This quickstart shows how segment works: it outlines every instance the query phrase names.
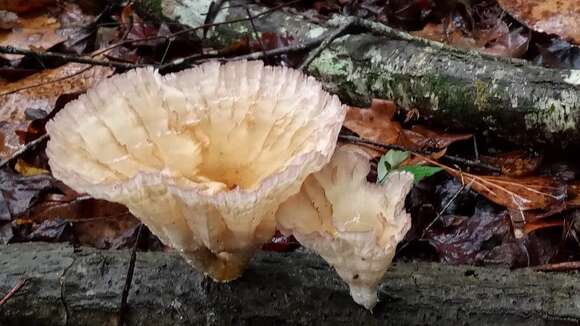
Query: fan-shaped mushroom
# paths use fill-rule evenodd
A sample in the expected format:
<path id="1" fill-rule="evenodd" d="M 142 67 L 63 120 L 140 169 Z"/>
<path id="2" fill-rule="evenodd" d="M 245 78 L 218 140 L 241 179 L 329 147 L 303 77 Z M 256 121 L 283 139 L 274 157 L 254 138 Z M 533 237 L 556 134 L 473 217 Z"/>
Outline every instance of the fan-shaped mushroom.
<path id="1" fill-rule="evenodd" d="M 322 167 L 331 157 L 345 113 L 337 97 L 324 92 L 317 81 L 295 70 L 281 67 L 266 67 L 260 62 L 242 62 L 222 64 L 212 62 L 174 74 L 161 76 L 151 69 L 137 69 L 108 79 L 67 105 L 46 127 L 51 138 L 46 148 L 53 174 L 74 189 L 108 200 L 123 203 L 166 244 L 179 250 L 192 265 L 217 280 L 226 281 L 238 277 L 257 246 L 271 239 L 275 229 L 275 213 L 280 203 L 298 191 L 305 178 Z"/>
<path id="2" fill-rule="evenodd" d="M 309 176 L 303 184 L 299 193 L 291 197 L 281 205 L 277 213 L 278 228 L 285 234 L 293 234 L 300 243 L 316 252 L 335 268 L 340 277 L 349 285 L 351 295 L 356 302 L 371 310 L 377 301 L 377 288 L 395 253 L 396 247 L 410 228 L 410 216 L 405 212 L 404 200 L 413 183 L 413 176 L 407 172 L 394 172 L 388 175 L 382 185 L 368 183 L 366 178 L 370 168 L 369 155 L 363 152 L 339 147 L 328 165 L 320 171 Z"/>

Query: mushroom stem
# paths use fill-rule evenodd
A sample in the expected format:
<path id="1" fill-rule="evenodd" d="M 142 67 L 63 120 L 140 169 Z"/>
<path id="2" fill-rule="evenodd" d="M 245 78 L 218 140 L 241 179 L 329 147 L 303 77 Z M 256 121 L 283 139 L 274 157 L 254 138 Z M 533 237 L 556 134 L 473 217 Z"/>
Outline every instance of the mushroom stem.
<path id="1" fill-rule="evenodd" d="M 217 254 L 211 251 L 206 246 L 193 251 L 182 251 L 181 254 L 191 266 L 200 271 L 204 271 L 204 274 L 210 277 L 215 281 L 220 282 L 228 282 L 236 279 L 240 276 L 247 265 L 253 254 L 253 252 L 248 252 L 230 253 L 222 252 Z"/>

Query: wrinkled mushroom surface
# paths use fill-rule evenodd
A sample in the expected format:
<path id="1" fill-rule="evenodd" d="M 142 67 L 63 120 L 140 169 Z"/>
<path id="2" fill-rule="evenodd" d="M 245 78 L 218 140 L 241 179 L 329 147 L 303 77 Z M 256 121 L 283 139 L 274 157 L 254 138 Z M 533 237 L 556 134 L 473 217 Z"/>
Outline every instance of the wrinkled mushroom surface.
<path id="1" fill-rule="evenodd" d="M 329 164 L 320 171 L 309 176 L 303 184 L 299 193 L 291 197 L 281 205 L 277 213 L 278 228 L 287 235 L 293 234 L 300 243 L 316 252 L 335 268 L 340 277 L 349 285 L 351 295 L 356 302 L 371 310 L 377 301 L 376 289 L 393 258 L 397 245 L 409 229 L 411 223 L 409 214 L 404 210 L 404 200 L 413 183 L 413 176 L 406 172 L 396 172 L 389 174 L 382 186 L 367 182 L 366 178 L 370 168 L 369 154 L 344 147 L 338 149 Z"/>
<path id="2" fill-rule="evenodd" d="M 162 76 L 151 69 L 137 69 L 108 79 L 67 105 L 46 127 L 51 138 L 46 148 L 52 173 L 75 190 L 108 200 L 123 203 L 166 244 L 179 250 L 194 266 L 218 280 L 229 280 L 238 276 L 257 246 L 270 239 L 275 229 L 275 213 L 280 203 L 298 191 L 304 179 L 327 163 L 333 152 L 345 112 L 337 97 L 327 94 L 316 80 L 290 68 L 265 66 L 260 62 L 241 61 L 224 64 L 212 62 L 173 74 Z"/>

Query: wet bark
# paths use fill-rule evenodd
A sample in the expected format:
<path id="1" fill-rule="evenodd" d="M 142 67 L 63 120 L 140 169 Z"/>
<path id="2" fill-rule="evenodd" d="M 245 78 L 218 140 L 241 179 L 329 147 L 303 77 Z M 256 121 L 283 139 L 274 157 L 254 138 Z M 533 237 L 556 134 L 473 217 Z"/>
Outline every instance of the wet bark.
<path id="1" fill-rule="evenodd" d="M 128 325 L 350 325 L 423 325 L 440 324 L 485 325 L 576 325 L 580 320 L 580 275 L 576 273 L 543 273 L 531 271 L 421 263 L 397 263 L 386 275 L 379 293 L 379 303 L 372 314 L 352 301 L 346 286 L 321 259 L 309 253 L 259 253 L 241 279 L 225 284 L 215 283 L 192 270 L 176 253 L 139 252 L 137 258 L 126 318 Z M 0 325 L 115 325 L 130 255 L 130 251 L 102 251 L 86 248 L 75 249 L 67 244 L 25 243 L 0 247 L 0 297 L 5 295 L 20 279 L 27 279 L 27 283 L 0 307 Z"/>
<path id="2" fill-rule="evenodd" d="M 343 101 L 358 106 L 366 106 L 373 97 L 393 99 L 404 109 L 418 109 L 423 116 L 446 126 L 478 131 L 514 142 L 528 144 L 556 144 L 563 147 L 570 144 L 580 144 L 580 71 L 549 69 L 529 64 L 522 61 L 497 58 L 471 51 L 456 50 L 438 43 L 415 38 L 405 33 L 394 31 L 381 24 L 366 21 L 352 31 L 360 34 L 345 36 L 335 41 L 317 57 L 307 69 L 308 73 L 320 79 L 328 90 L 339 95 Z M 305 42 L 319 37 L 345 23 L 348 18 L 336 17 L 329 22 L 320 22 L 303 14 L 294 13 L 288 10 L 278 10 L 272 13 L 255 18 L 254 23 L 257 33 L 270 32 L 290 36 L 297 42 Z M 141 10 L 163 19 L 174 20 L 191 27 L 202 25 L 210 0 L 171 1 L 141 0 L 138 5 Z M 211 27 L 208 36 L 214 46 L 224 47 L 243 37 L 252 37 L 253 28 L 249 21 Z M 229 5 L 218 14 L 216 23 L 248 17 L 245 8 Z M 253 15 L 265 12 L 268 8 L 251 4 L 250 10 Z"/>

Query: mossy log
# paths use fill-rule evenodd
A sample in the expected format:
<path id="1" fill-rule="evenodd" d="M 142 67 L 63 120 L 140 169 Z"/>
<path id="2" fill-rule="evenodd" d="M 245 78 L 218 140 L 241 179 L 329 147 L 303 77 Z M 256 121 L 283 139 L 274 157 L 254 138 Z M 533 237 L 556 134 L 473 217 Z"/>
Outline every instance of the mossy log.
<path id="1" fill-rule="evenodd" d="M 372 313 L 354 303 L 348 293 L 347 286 L 338 279 L 333 270 L 315 255 L 300 252 L 281 254 L 262 252 L 257 255 L 241 278 L 226 284 L 215 283 L 196 272 L 176 253 L 140 252 L 137 257 L 125 318 L 128 325 L 354 325 L 456 325 L 576 325 L 580 320 L 580 273 L 543 273 L 525 269 L 519 270 L 465 266 L 452 266 L 430 263 L 398 263 L 389 270 L 379 291 L 379 303 Z M 0 246 L 0 297 L 4 296 L 21 280 L 26 279 L 25 284 L 0 306 L 0 325 L 116 325 L 130 255 L 129 251 L 103 251 L 87 248 L 74 248 L 66 244 L 25 243 Z"/>
<path id="2" fill-rule="evenodd" d="M 554 144 L 564 147 L 570 144 L 580 145 L 580 70 L 542 68 L 522 61 L 497 58 L 471 51 L 461 51 L 439 43 L 422 40 L 405 33 L 394 31 L 384 25 L 367 21 L 364 28 L 355 29 L 356 35 L 347 35 L 336 40 L 309 65 L 307 72 L 315 76 L 324 83 L 327 89 L 339 95 L 343 101 L 358 106 L 365 106 L 374 98 L 394 99 L 404 109 L 416 109 L 425 117 L 457 129 L 473 130 L 522 144 Z M 339 16 L 326 23 L 286 10 L 280 9 L 253 19 L 256 31 L 260 33 L 269 32 L 290 36 L 297 42 L 306 42 L 322 36 L 340 26 L 347 18 Z M 202 25 L 211 0 L 172 1 L 168 0 L 139 0 L 138 8 L 153 15 L 194 27 Z M 208 37 L 215 47 L 224 47 L 243 37 L 252 37 L 254 30 L 249 21 L 210 27 Z M 236 6 L 236 1 L 230 1 L 221 10 L 214 21 L 222 22 L 248 17 L 245 7 Z M 249 4 L 252 15 L 268 12 L 268 8 Z"/>

